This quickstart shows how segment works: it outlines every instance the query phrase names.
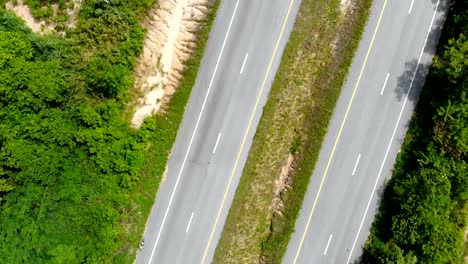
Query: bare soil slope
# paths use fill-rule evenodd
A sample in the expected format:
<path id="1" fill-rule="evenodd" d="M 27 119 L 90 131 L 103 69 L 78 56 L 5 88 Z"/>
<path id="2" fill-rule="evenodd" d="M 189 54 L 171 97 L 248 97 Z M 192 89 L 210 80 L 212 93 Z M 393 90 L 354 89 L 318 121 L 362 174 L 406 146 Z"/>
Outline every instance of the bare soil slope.
<path id="1" fill-rule="evenodd" d="M 57 32 L 55 29 L 56 23 L 51 21 L 47 22 L 43 20 L 36 20 L 32 14 L 31 9 L 21 0 L 17 0 L 15 4 L 14 1 L 8 1 L 5 6 L 7 10 L 14 12 L 17 16 L 21 17 L 26 23 L 26 24 L 33 32 L 41 34 Z M 68 15 L 68 19 L 66 23 L 65 22 L 66 27 L 72 28 L 75 27 L 77 16 L 83 0 L 72 0 L 73 4 L 73 8 L 67 8 L 66 12 Z M 56 16 L 58 12 L 58 4 L 52 4 L 52 8 L 54 12 L 53 16 Z M 63 29 L 62 32 L 59 32 L 63 34 Z"/>
<path id="2" fill-rule="evenodd" d="M 150 12 L 147 17 L 143 22 L 144 27 L 148 30 L 145 40 L 142 54 L 138 60 L 135 72 L 135 78 L 134 89 L 140 92 L 140 97 L 135 99 L 131 105 L 135 109 L 131 121 L 133 128 L 138 128 L 143 122 L 145 118 L 159 111 L 169 99 L 175 90 L 181 77 L 181 73 L 184 67 L 183 64 L 189 56 L 195 47 L 195 32 L 198 27 L 207 14 L 208 10 L 208 0 L 160 0 Z"/>

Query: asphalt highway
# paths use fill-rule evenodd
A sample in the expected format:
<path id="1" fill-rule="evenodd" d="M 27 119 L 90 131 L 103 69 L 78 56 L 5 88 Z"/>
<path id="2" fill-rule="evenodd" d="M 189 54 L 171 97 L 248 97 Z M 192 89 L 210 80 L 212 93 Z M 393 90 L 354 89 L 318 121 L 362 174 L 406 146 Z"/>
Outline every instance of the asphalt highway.
<path id="1" fill-rule="evenodd" d="M 361 254 L 363 246 L 368 236 L 370 227 L 376 213 L 385 182 L 390 178 L 395 159 L 403 140 L 418 97 L 434 53 L 448 5 L 447 0 L 410 0 L 404 1 L 374 0 L 369 20 L 335 110 L 315 168 L 295 230 L 282 263 L 330 263 L 337 264 L 354 263 Z"/>
<path id="2" fill-rule="evenodd" d="M 157 195 L 156 200 L 146 226 L 144 237 L 145 245 L 137 254 L 136 263 L 210 263 L 212 259 L 246 159 L 248 151 L 282 53 L 295 19 L 301 0 L 223 0 L 220 5 L 195 84 L 192 91 L 176 141 L 169 159 L 167 173 Z"/>

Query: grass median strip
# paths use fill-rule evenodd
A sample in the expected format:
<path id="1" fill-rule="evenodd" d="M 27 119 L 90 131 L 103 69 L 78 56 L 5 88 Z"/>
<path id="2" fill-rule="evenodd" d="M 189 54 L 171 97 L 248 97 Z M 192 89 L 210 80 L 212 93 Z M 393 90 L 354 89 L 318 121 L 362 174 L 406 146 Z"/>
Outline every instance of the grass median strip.
<path id="1" fill-rule="evenodd" d="M 286 48 L 252 145 L 246 165 L 215 254 L 214 263 L 279 263 L 286 249 L 311 176 L 337 99 L 339 95 L 368 16 L 371 0 L 344 1 L 303 0 L 288 44 Z"/>

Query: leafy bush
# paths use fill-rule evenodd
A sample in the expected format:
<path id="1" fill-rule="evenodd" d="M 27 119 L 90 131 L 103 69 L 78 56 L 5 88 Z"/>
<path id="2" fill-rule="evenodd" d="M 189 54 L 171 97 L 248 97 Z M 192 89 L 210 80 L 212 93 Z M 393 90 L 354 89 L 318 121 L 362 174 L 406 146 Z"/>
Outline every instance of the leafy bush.
<path id="1" fill-rule="evenodd" d="M 107 97 L 116 97 L 120 94 L 125 91 L 129 84 L 128 80 L 126 80 L 126 76 L 129 74 L 125 72 L 125 67 L 120 64 L 114 65 L 103 59 L 98 57 L 93 59 L 90 64 L 88 70 L 88 86 L 93 88 L 99 93 Z"/>

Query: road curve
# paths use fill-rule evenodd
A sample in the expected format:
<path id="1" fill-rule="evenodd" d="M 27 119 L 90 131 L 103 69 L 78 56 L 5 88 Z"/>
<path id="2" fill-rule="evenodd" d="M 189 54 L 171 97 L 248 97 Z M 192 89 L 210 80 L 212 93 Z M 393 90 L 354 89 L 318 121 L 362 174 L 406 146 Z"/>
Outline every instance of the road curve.
<path id="1" fill-rule="evenodd" d="M 410 0 L 406 1 L 374 0 L 369 20 L 335 110 L 316 165 L 295 229 L 282 263 L 354 263 L 361 254 L 363 245 L 367 238 L 372 221 L 378 208 L 378 201 L 382 193 L 384 184 L 390 177 L 395 160 L 403 139 L 435 50 L 448 6 L 448 0 Z"/>
<path id="2" fill-rule="evenodd" d="M 208 42 L 196 82 L 189 100 L 168 164 L 166 179 L 161 185 L 154 205 L 146 226 L 144 248 L 137 253 L 136 263 L 209 263 L 212 259 L 247 156 L 248 151 L 282 53 L 295 19 L 301 0 L 223 0 L 220 5 Z"/>

